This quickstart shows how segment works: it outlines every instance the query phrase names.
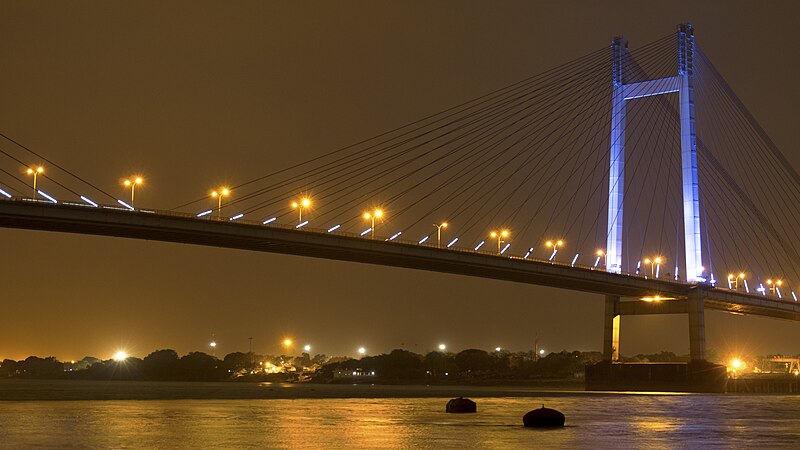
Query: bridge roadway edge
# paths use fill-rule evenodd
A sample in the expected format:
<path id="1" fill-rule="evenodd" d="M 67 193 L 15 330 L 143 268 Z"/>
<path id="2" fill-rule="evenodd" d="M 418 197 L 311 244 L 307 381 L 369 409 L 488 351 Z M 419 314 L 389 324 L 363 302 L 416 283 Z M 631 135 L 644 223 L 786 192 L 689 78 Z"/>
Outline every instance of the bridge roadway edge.
<path id="1" fill-rule="evenodd" d="M 693 289 L 703 289 L 706 308 L 725 311 L 737 314 L 758 315 L 800 321 L 800 305 L 794 302 L 778 302 L 772 299 L 701 285 L 692 285 L 660 279 L 654 280 L 632 275 L 616 274 L 563 264 L 463 250 L 446 249 L 400 242 L 389 242 L 320 231 L 297 230 L 292 227 L 272 226 L 212 219 L 198 219 L 193 216 L 166 212 L 132 211 L 3 199 L 0 203 L 0 227 L 118 237 L 286 254 L 431 271 L 539 285 L 605 295 L 636 297 L 659 295 L 685 299 Z"/>

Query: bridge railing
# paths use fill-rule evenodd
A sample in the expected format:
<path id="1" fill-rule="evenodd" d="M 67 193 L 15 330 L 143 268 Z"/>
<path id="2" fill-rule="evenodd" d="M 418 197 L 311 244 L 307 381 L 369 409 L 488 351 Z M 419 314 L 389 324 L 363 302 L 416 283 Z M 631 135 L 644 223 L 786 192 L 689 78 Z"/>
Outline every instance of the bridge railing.
<path id="1" fill-rule="evenodd" d="M 212 213 L 201 217 L 196 214 L 175 211 L 139 208 L 132 209 L 119 205 L 97 204 L 91 204 L 68 201 L 61 201 L 57 203 L 44 199 L 25 197 L 0 198 L 0 201 L 34 203 L 43 206 L 54 206 L 61 205 L 73 207 L 114 210 L 134 214 L 142 214 L 181 218 L 189 220 L 210 221 L 260 227 L 276 228 L 305 233 L 342 236 L 358 239 L 365 239 L 363 234 L 339 230 L 330 233 L 327 229 L 280 223 L 274 221 L 266 224 L 262 221 L 256 221 L 243 218 L 219 217 Z M 541 264 L 549 264 L 554 266 L 574 268 L 591 271 L 602 271 L 604 269 L 578 263 L 574 264 L 553 260 L 502 254 L 494 251 L 454 245 L 447 247 L 441 247 L 433 243 L 422 243 L 397 237 L 393 239 L 389 236 L 377 235 L 374 240 L 390 243 L 435 249 L 452 252 L 475 254 Z M 650 279 L 646 274 L 622 272 L 619 276 L 643 279 Z M 659 277 L 658 280 L 683 285 L 689 284 L 682 280 L 675 280 Z M 749 294 L 755 297 L 781 300 L 780 298 L 764 295 Z M 787 294 L 786 302 L 791 300 Z"/>

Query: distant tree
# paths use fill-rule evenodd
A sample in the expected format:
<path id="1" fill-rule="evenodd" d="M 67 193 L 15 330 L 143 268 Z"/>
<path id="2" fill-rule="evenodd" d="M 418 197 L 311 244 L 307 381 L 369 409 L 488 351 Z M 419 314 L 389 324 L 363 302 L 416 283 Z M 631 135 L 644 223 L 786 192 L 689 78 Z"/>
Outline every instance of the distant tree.
<path id="1" fill-rule="evenodd" d="M 422 363 L 423 369 L 432 376 L 436 377 L 445 376 L 445 374 L 454 374 L 458 369 L 452 356 L 441 352 L 430 352 L 424 356 Z"/>
<path id="2" fill-rule="evenodd" d="M 180 376 L 179 359 L 177 352 L 171 349 L 164 349 L 153 352 L 145 357 L 142 361 L 142 372 L 145 378 L 151 380 L 172 380 L 176 379 Z"/>
<path id="3" fill-rule="evenodd" d="M 18 371 L 20 370 L 20 363 L 14 360 L 8 359 L 4 359 L 0 365 L 0 378 L 12 377 L 18 375 Z"/>
<path id="4" fill-rule="evenodd" d="M 88 368 L 94 364 L 100 363 L 103 361 L 94 357 L 86 356 L 75 363 L 72 367 L 73 371 L 84 370 Z"/>
<path id="5" fill-rule="evenodd" d="M 30 356 L 21 363 L 24 376 L 32 378 L 52 378 L 64 375 L 63 364 L 57 361 L 55 357 L 40 358 L 35 356 Z"/>
<path id="6" fill-rule="evenodd" d="M 180 379 L 188 381 L 212 381 L 220 379 L 221 374 L 220 361 L 216 358 L 202 352 L 192 352 L 179 359 L 179 372 L 181 375 Z"/>
<path id="7" fill-rule="evenodd" d="M 462 372 L 473 372 L 488 371 L 492 369 L 496 362 L 494 357 L 485 351 L 477 349 L 468 349 L 458 353 L 455 357 L 455 362 L 458 368 Z"/>
<path id="8" fill-rule="evenodd" d="M 248 369 L 250 366 L 250 358 L 247 353 L 237 352 L 233 352 L 225 356 L 222 363 L 222 367 L 225 369 L 235 373 L 236 372 Z"/>

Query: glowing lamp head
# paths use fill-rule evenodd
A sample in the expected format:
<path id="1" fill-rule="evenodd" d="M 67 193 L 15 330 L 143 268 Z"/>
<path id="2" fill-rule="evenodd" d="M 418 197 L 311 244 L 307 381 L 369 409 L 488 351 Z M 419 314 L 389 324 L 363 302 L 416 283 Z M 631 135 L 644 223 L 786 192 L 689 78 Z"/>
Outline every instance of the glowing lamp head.
<path id="1" fill-rule="evenodd" d="M 596 255 L 599 256 L 603 256 L 605 254 L 603 250 L 597 250 Z"/>
<path id="2" fill-rule="evenodd" d="M 227 188 L 222 188 L 221 193 L 221 195 L 226 196 L 230 194 L 230 190 Z"/>
<path id="3" fill-rule="evenodd" d="M 441 225 L 442 228 L 446 228 L 448 227 L 448 223 L 447 222 L 443 222 Z"/>
<path id="4" fill-rule="evenodd" d="M 30 175 L 34 173 L 34 170 L 30 168 L 28 168 L 26 172 L 29 176 Z"/>
<path id="5" fill-rule="evenodd" d="M 293 342 L 292 341 L 290 338 L 287 338 L 283 340 L 283 346 L 289 348 L 287 347 L 291 347 Z"/>
<path id="6" fill-rule="evenodd" d="M 292 202 L 291 206 L 293 207 L 291 208 L 297 208 L 299 206 L 297 202 Z"/>
<path id="7" fill-rule="evenodd" d="M 141 184 L 143 183 L 143 179 L 140 177 L 136 177 L 134 181 L 137 184 Z"/>
<path id="8" fill-rule="evenodd" d="M 509 233 L 507 230 L 503 230 L 501 233 L 501 237 L 508 237 Z"/>
<path id="9" fill-rule="evenodd" d="M 304 207 L 306 207 L 310 206 L 311 202 L 309 198 L 303 198 L 301 201 L 301 205 Z"/>
<path id="10" fill-rule="evenodd" d="M 645 264 L 650 264 L 651 262 L 652 261 L 648 258 L 647 257 L 644 261 Z"/>
<path id="11" fill-rule="evenodd" d="M 490 233 L 490 237 L 494 238 L 497 237 L 497 233 L 493 231 L 493 232 Z"/>
<path id="12" fill-rule="evenodd" d="M 564 242 L 562 240 L 558 240 L 556 243 L 556 245 L 560 246 L 564 246 L 563 245 Z"/>
<path id="13" fill-rule="evenodd" d="M 444 344 L 439 344 L 439 346 L 438 347 L 440 351 L 442 351 L 446 350 L 446 345 Z"/>
<path id="14" fill-rule="evenodd" d="M 777 286 L 781 286 L 783 282 L 781 281 L 783 280 L 777 280 L 776 282 Z"/>
<path id="15" fill-rule="evenodd" d="M 213 348 L 217 346 L 217 343 L 213 341 L 208 345 Z"/>
<path id="16" fill-rule="evenodd" d="M 772 285 L 773 284 L 773 280 L 772 279 L 768 279 L 767 282 L 768 285 Z"/>
<path id="17" fill-rule="evenodd" d="M 744 279 L 745 275 L 742 271 L 740 274 L 739 272 L 739 278 Z"/>
<path id="18" fill-rule="evenodd" d="M 728 276 L 728 280 L 730 280 L 734 279 L 734 275 L 733 274 L 729 274 Z"/>
<path id="19" fill-rule="evenodd" d="M 743 368 L 744 364 L 740 359 L 736 358 L 731 361 L 731 367 L 735 370 L 739 370 L 737 369 Z"/>
<path id="20" fill-rule="evenodd" d="M 121 350 L 116 352 L 113 356 L 114 360 L 119 362 L 123 361 L 128 358 L 128 356 L 126 352 Z"/>
<path id="21" fill-rule="evenodd" d="M 553 247 L 553 242 L 551 241 L 547 241 L 545 245 L 547 246 L 545 247 L 551 248 L 549 247 Z"/>
<path id="22" fill-rule="evenodd" d="M 661 264 L 662 262 L 662 258 L 660 257 L 656 257 L 654 260 L 655 263 L 657 264 Z"/>
<path id="23" fill-rule="evenodd" d="M 366 349 L 364 347 L 360 347 L 359 349 L 358 347 L 358 353 L 362 355 L 364 355 L 366 353 Z"/>
<path id="24" fill-rule="evenodd" d="M 495 350 L 496 352 L 500 352 L 501 351 L 501 347 L 496 347 Z"/>
<path id="25" fill-rule="evenodd" d="M 123 183 L 125 186 L 129 186 L 131 185 L 131 181 L 126 179 L 126 181 L 125 179 Z"/>
<path id="26" fill-rule="evenodd" d="M 540 349 L 539 352 L 540 355 L 544 355 L 545 354 L 545 350 L 544 349 Z"/>
<path id="27" fill-rule="evenodd" d="M 370 219 L 372 216 L 369 212 L 365 212 L 367 213 L 364 213 L 363 217 L 366 219 Z"/>
<path id="28" fill-rule="evenodd" d="M 382 217 L 383 213 L 382 210 L 378 209 L 374 212 L 375 217 L 378 218 Z"/>
<path id="29" fill-rule="evenodd" d="M 310 345 L 306 345 L 303 347 L 304 351 L 309 352 L 311 350 L 311 346 Z"/>

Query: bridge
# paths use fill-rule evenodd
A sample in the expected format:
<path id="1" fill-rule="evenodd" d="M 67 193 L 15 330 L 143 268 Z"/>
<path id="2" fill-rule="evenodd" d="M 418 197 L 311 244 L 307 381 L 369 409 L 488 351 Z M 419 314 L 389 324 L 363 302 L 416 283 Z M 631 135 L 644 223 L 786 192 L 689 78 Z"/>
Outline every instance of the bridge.
<path id="1" fill-rule="evenodd" d="M 695 43 L 692 25 L 682 23 L 675 32 L 632 52 L 624 38 L 613 38 L 611 46 L 515 84 L 367 140 L 232 187 L 224 187 L 167 211 L 138 207 L 135 196 L 140 177 L 124 180 L 131 198 L 120 199 L 8 137 L 23 157 L 1 150 L 12 162 L 26 168 L 27 179 L 3 168 L 8 184 L 0 177 L 0 227 L 153 240 L 384 265 L 525 283 L 599 294 L 605 297 L 604 357 L 611 362 L 619 359 L 620 316 L 647 314 L 687 314 L 692 361 L 705 361 L 705 309 L 799 321 L 800 304 L 787 276 L 800 280 L 793 226 L 800 212 L 791 204 L 780 209 L 756 200 L 764 190 L 785 193 L 786 198 L 800 199 L 800 178 Z M 747 158 L 759 159 L 755 170 L 746 170 Z M 47 169 L 24 161 L 46 161 Z M 92 201 L 94 195 L 104 196 L 109 202 Z M 529 245 L 511 248 L 512 239 Z M 571 242 L 576 253 L 564 257 Z M 723 268 L 720 281 L 714 268 Z"/>

